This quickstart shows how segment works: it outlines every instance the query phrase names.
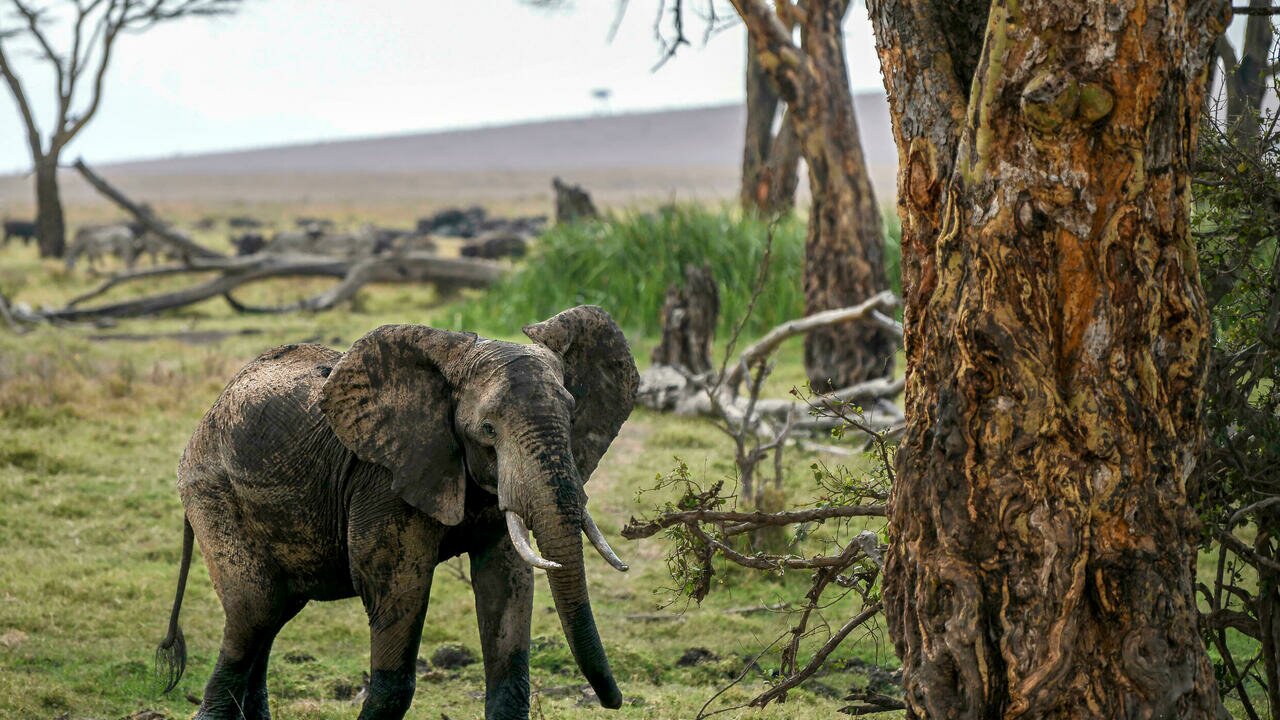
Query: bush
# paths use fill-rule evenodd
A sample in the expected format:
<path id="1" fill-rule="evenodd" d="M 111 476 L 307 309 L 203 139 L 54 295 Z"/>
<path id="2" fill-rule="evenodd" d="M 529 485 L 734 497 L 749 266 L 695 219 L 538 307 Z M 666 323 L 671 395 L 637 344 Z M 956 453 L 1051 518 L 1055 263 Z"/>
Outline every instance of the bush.
<path id="1" fill-rule="evenodd" d="M 606 309 L 625 330 L 657 335 L 660 311 L 667 286 L 683 278 L 683 268 L 690 263 L 709 263 L 720 288 L 720 334 L 728 333 L 731 321 L 743 317 L 767 242 L 769 226 L 765 220 L 690 206 L 679 206 L 652 213 L 633 213 L 614 218 L 557 225 L 538 240 L 528 260 L 513 274 L 475 300 L 463 305 L 454 321 L 461 327 L 511 334 L 527 323 L 540 321 L 570 306 L 593 303 Z M 773 226 L 773 257 L 768 279 L 746 332 L 753 335 L 804 313 L 802 280 L 805 225 L 792 215 Z"/>
<path id="2" fill-rule="evenodd" d="M 1274 716 L 1280 709 L 1280 671 L 1275 663 L 1262 660 L 1278 655 L 1275 639 L 1280 633 L 1274 606 L 1280 594 L 1280 547 L 1274 530 L 1280 526 L 1280 338 L 1280 126 L 1272 108 L 1257 118 L 1258 135 L 1250 136 L 1216 112 L 1208 113 L 1202 126 L 1197 163 L 1194 224 L 1201 274 L 1212 325 L 1204 408 L 1207 442 L 1191 488 L 1202 522 L 1201 547 L 1217 559 L 1212 580 L 1199 586 L 1202 611 L 1202 635 L 1218 655 L 1214 666 L 1224 695 L 1233 696 L 1248 718 Z"/>

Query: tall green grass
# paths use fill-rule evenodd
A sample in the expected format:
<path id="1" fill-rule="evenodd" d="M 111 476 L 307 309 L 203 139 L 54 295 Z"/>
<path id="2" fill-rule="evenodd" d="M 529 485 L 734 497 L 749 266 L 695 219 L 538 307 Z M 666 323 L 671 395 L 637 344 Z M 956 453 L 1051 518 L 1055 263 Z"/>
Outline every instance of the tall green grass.
<path id="1" fill-rule="evenodd" d="M 597 304 L 607 309 L 624 329 L 644 335 L 656 335 L 660 330 L 660 312 L 667 286 L 682 282 L 685 265 L 708 263 L 720 289 L 720 332 L 722 336 L 745 315 L 771 231 L 772 255 L 764 287 L 744 334 L 755 336 L 780 323 L 804 315 L 802 272 L 806 223 L 796 214 L 771 224 L 766 220 L 728 210 L 710 210 L 697 206 L 670 206 L 653 213 L 632 213 L 610 218 L 555 226 L 537 242 L 531 255 L 514 273 L 479 297 L 460 306 L 448 321 L 456 327 L 511 335 L 528 323 L 537 322 L 576 304 Z M 892 210 L 885 212 L 885 267 L 891 289 L 900 293 L 900 224 Z"/>
<path id="2" fill-rule="evenodd" d="M 538 240 L 529 258 L 513 274 L 478 298 L 462 305 L 452 319 L 458 327 L 509 334 L 577 304 L 597 304 L 608 310 L 623 329 L 648 335 L 659 333 L 659 314 L 668 285 L 682 280 L 685 265 L 709 263 L 720 290 L 720 332 L 728 331 L 745 313 L 769 236 L 769 222 L 758 218 L 688 206 L 676 206 L 653 213 L 632 213 L 610 219 L 557 225 Z M 787 217 L 774 224 L 770 271 L 746 332 L 757 333 L 803 313 L 802 275 L 805 225 L 798 218 Z"/>

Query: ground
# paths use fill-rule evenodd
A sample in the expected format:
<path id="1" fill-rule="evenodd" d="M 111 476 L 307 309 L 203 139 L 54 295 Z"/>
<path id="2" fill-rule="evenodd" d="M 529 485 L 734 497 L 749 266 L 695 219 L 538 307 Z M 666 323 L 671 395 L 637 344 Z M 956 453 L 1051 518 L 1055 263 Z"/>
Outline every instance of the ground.
<path id="1" fill-rule="evenodd" d="M 459 298 L 443 304 L 430 289 L 387 285 L 366 290 L 350 305 L 319 315 L 235 316 L 217 299 L 160 318 L 124 321 L 114 328 L 44 328 L 19 337 L 0 327 L 0 671 L 0 719 L 153 719 L 190 717 L 218 650 L 223 615 L 197 554 L 181 614 L 191 660 L 179 688 L 165 695 L 152 671 L 153 650 L 165 631 L 180 557 L 182 510 L 173 484 L 176 462 L 194 426 L 236 370 L 267 347 L 290 342 L 316 342 L 340 349 L 379 324 L 402 321 L 456 327 Z M 788 628 L 786 615 L 764 608 L 801 597 L 807 578 L 801 573 L 768 579 L 729 570 L 702 605 L 666 605 L 670 598 L 662 538 L 627 543 L 617 532 L 626 521 L 673 497 L 636 495 L 682 459 L 706 483 L 732 478 L 730 443 L 706 421 L 635 411 L 587 487 L 593 515 L 632 570 L 621 576 L 592 554 L 587 563 L 593 606 L 626 702 L 615 714 L 581 698 L 584 684 L 563 641 L 544 580 L 538 579 L 531 654 L 534 718 L 691 718 Z M 312 604 L 283 631 L 275 647 L 268 683 L 277 720 L 354 718 L 369 659 L 367 622 L 357 600 Z M 482 715 L 482 673 L 478 663 L 459 665 L 454 647 L 479 653 L 470 589 L 459 563 L 438 570 L 422 644 L 418 690 L 409 718 L 470 718 Z M 846 640 L 825 673 L 791 694 L 786 705 L 726 711 L 719 718 L 835 718 L 849 688 L 881 680 L 897 663 L 882 627 Z M 21 302 L 56 305 L 96 284 L 94 279 L 35 258 L 34 248 L 0 248 L 0 292 Z M 764 654 L 739 685 L 716 697 L 713 708 L 739 706 L 765 687 L 778 664 L 776 652 Z M 266 305 L 294 301 L 334 281 L 276 281 L 243 292 L 242 300 Z M 780 397 L 804 378 L 799 341 L 784 346 L 767 394 Z M 815 496 L 808 464 L 821 457 L 793 451 L 786 463 L 789 502 L 806 503 Z M 345 208 L 306 208 L 348 223 L 408 224 L 413 214 L 407 206 L 392 212 Z M 272 203 L 247 209 L 282 224 L 304 210 Z M 162 214 L 191 221 L 208 214 L 206 208 L 160 206 Z M 824 617 L 838 627 L 854 607 L 849 599 L 824 609 Z M 654 340 L 629 334 L 638 361 L 643 367 Z M 104 218 L 109 211 L 96 207 L 73 211 L 72 222 Z M 198 238 L 226 248 L 224 229 Z M 514 326 L 486 334 L 524 341 Z M 116 297 L 163 287 L 157 284 L 113 291 Z M 536 211 L 528 204 L 493 208 L 500 213 Z M 226 206 L 211 214 L 223 217 L 246 209 Z M 808 647 L 825 641 L 825 624 Z M 1204 555 L 1201 576 L 1214 569 Z"/>
<path id="2" fill-rule="evenodd" d="M 221 301 L 208 302 L 160 319 L 126 321 L 111 329 L 41 329 L 23 337 L 0 331 L 0 620 L 0 718 L 122 718 L 146 709 L 173 718 L 190 716 L 218 650 L 222 614 L 199 556 L 194 561 L 182 615 L 191 661 L 179 688 L 164 696 L 152 671 L 153 648 L 165 632 L 180 557 L 182 512 L 173 483 L 176 461 L 191 431 L 235 370 L 265 348 L 288 342 L 319 342 L 342 350 L 369 329 L 390 321 L 450 325 L 451 305 L 438 303 L 430 289 L 392 286 L 368 289 L 353 306 L 326 314 L 244 318 L 232 315 Z M 532 659 L 533 717 L 689 718 L 788 627 L 785 615 L 762 609 L 783 599 L 798 597 L 804 575 L 759 580 L 732 571 L 701 606 L 667 606 L 665 551 L 659 539 L 627 543 L 617 532 L 627 519 L 668 498 L 636 496 L 682 458 L 706 482 L 731 476 L 730 444 L 705 421 L 674 418 L 637 410 L 587 486 L 593 515 L 633 570 L 621 576 L 593 555 L 587 561 L 595 613 L 627 703 L 616 714 L 581 700 L 583 684 L 562 637 L 544 580 L 538 579 Z M 286 720 L 354 717 L 369 655 L 366 621 L 358 600 L 310 604 L 276 642 L 268 683 L 275 717 Z M 482 673 L 478 664 L 444 668 L 430 662 L 437 650 L 455 644 L 479 652 L 471 595 L 458 565 L 439 569 L 423 638 L 414 718 L 472 718 L 482 714 Z M 836 715 L 849 688 L 868 681 L 856 667 L 897 665 L 882 630 L 845 642 L 831 672 L 791 695 L 784 706 L 729 711 L 721 717 L 825 719 Z M 94 282 L 13 246 L 0 252 L 0 292 L 33 305 L 61 302 Z M 716 707 L 739 705 L 764 688 L 778 658 L 765 654 L 741 685 L 718 697 Z M 244 301 L 290 301 L 327 283 L 283 281 L 245 293 Z M 785 348 L 771 391 L 779 396 L 803 378 L 798 343 Z M 807 501 L 810 456 L 795 452 L 788 462 L 788 488 L 796 502 Z M 848 600 L 824 611 L 837 626 L 849 614 Z M 632 338 L 642 366 L 652 341 Z"/>

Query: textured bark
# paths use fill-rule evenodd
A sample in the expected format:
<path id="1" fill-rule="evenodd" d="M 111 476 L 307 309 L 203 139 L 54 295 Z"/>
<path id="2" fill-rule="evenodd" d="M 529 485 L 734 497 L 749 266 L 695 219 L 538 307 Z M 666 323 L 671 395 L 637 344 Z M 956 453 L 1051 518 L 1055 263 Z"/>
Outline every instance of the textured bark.
<path id="1" fill-rule="evenodd" d="M 869 3 L 900 153 L 899 206 L 903 221 L 907 418 L 889 510 L 891 541 L 883 587 L 888 627 L 903 665 L 908 718 L 1213 717 L 1221 712 L 1214 678 L 1198 634 L 1193 594 L 1195 521 L 1184 486 L 1196 456 L 1207 343 L 1207 318 L 1189 232 L 1189 168 L 1209 51 L 1224 22 L 1224 3 L 1078 0 L 1063 2 L 969 2 L 873 0 Z"/>
<path id="2" fill-rule="evenodd" d="M 781 102 L 772 81 L 761 64 L 757 51 L 749 41 L 747 47 L 746 72 L 746 123 L 740 193 L 740 202 L 743 208 L 769 214 L 788 212 L 794 208 L 798 178 L 799 144 L 785 111 L 776 134 L 774 128 Z"/>
<path id="3" fill-rule="evenodd" d="M 40 258 L 60 258 L 65 255 L 66 247 L 64 213 L 57 180 L 57 157 L 43 157 L 38 159 L 35 165 L 35 185 L 37 204 L 37 235 Z"/>
<path id="4" fill-rule="evenodd" d="M 668 288 L 662 310 L 662 333 L 660 343 L 652 350 L 651 359 L 653 364 L 683 368 L 695 374 L 705 373 L 712 369 L 711 347 L 714 338 L 719 309 L 718 289 L 709 265 L 698 266 L 690 265 L 685 268 L 684 286 L 673 285 Z"/>
<path id="5" fill-rule="evenodd" d="M 790 18 L 782 19 L 765 0 L 733 0 L 735 8 L 744 21 L 760 61 L 788 105 L 788 116 L 808 166 L 811 197 L 804 278 L 807 314 L 858 304 L 888 287 L 884 271 L 882 222 L 866 169 L 848 80 L 841 23 L 849 4 L 847 0 L 830 0 L 810 3 L 797 17 L 801 35 L 799 48 L 791 41 Z M 897 341 L 878 324 L 854 324 L 817 330 L 805 338 L 805 370 L 813 387 L 820 391 L 890 374 Z"/>

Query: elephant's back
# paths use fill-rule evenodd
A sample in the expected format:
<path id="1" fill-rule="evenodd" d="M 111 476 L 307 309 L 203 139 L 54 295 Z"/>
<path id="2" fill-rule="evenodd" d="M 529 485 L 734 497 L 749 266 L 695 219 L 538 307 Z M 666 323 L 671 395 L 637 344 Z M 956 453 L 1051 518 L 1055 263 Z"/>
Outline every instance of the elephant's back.
<path id="1" fill-rule="evenodd" d="M 277 576 L 288 579 L 291 591 L 312 597 L 339 597 L 351 591 L 340 581 L 335 587 L 333 578 L 347 579 L 345 544 L 345 511 L 341 486 L 352 471 L 353 457 L 335 436 L 319 410 L 320 391 L 340 353 L 317 345 L 290 345 L 269 350 L 245 366 L 227 386 L 199 424 L 184 453 L 178 472 L 178 486 L 188 517 L 214 572 L 234 572 L 226 568 L 251 568 L 257 577 Z"/>
<path id="2" fill-rule="evenodd" d="M 319 345 L 295 344 L 268 349 L 238 372 L 200 422 L 185 451 L 179 469 L 180 486 L 210 472 L 224 476 L 229 474 L 242 481 L 277 482 L 296 477 L 292 466 L 319 452 L 343 450 L 322 416 L 318 405 L 321 388 L 341 354 Z"/>

